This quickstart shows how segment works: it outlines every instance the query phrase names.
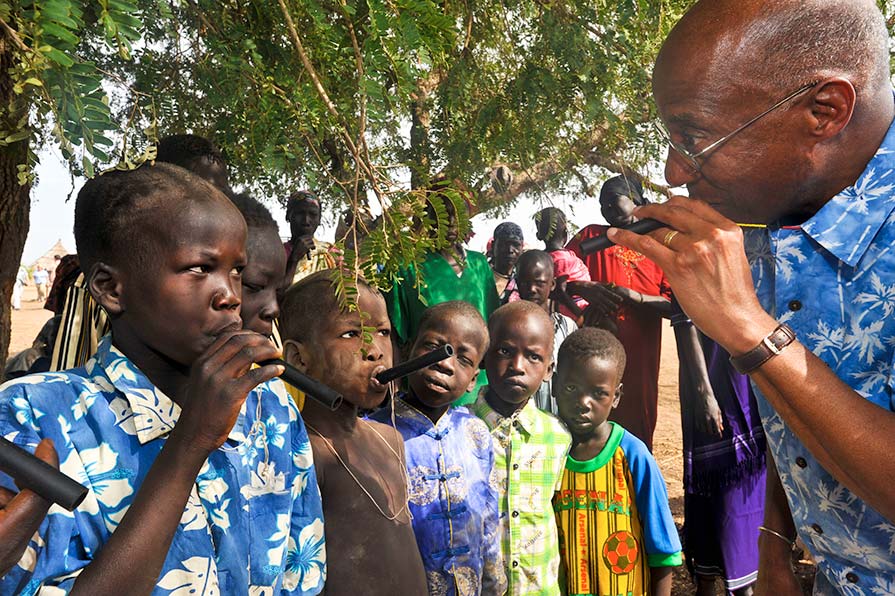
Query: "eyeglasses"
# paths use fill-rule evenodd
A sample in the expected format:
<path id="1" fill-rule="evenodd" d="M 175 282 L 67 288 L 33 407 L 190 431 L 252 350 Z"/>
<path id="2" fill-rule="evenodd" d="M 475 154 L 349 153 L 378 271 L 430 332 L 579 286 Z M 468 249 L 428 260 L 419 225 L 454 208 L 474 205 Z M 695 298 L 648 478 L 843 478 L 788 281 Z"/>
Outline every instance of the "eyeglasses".
<path id="1" fill-rule="evenodd" d="M 728 134 L 710 144 L 696 153 L 691 152 L 681 145 L 671 139 L 671 135 L 661 122 L 655 122 L 654 124 L 658 132 L 673 150 L 680 155 L 695 173 L 700 173 L 702 167 L 700 160 L 704 162 L 710 153 L 750 126 L 797 97 L 815 87 L 819 81 L 815 81 L 802 86 L 763 112 L 751 119 Z"/>

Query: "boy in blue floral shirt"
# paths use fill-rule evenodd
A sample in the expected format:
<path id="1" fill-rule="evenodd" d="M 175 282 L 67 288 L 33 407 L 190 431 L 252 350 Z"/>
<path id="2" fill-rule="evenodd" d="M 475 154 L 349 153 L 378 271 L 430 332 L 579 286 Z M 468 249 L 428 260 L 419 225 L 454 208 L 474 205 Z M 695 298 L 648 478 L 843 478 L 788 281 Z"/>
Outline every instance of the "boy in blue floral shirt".
<path id="1" fill-rule="evenodd" d="M 463 595 L 483 594 L 496 595 L 506 592 L 506 579 L 500 548 L 497 492 L 489 483 L 495 457 L 488 427 L 464 407 L 451 407 L 452 403 L 475 387 L 479 366 L 489 344 L 488 331 L 481 315 L 470 303 L 451 300 L 429 308 L 422 315 L 410 357 L 417 357 L 450 343 L 454 349 L 453 356 L 409 376 L 409 391 L 395 401 L 394 412 L 389 408 L 380 409 L 372 418 L 386 424 L 393 422 L 405 441 L 405 455 L 410 485 L 409 501 L 415 536 L 426 568 L 430 594 Z"/>
<path id="2" fill-rule="evenodd" d="M 87 498 L 72 514 L 54 506 L 18 564 L 0 583 L 1 594 L 33 594 L 45 588 L 93 593 L 136 593 L 317 594 L 325 581 L 322 509 L 308 438 L 302 421 L 280 382 L 270 380 L 283 370 L 277 366 L 253 367 L 253 363 L 279 355 L 266 337 L 240 328 L 240 274 L 245 262 L 246 225 L 236 208 L 215 187 L 177 167 L 161 164 L 127 172 L 112 172 L 87 182 L 78 197 L 75 215 L 75 241 L 91 294 L 110 316 L 112 331 L 85 366 L 64 372 L 29 376 L 4 385 L 0 394 L 0 434 L 30 449 L 45 437 L 53 438 L 63 471 L 90 488 Z M 0 483 L 11 488 L 11 480 L 0 474 Z"/>

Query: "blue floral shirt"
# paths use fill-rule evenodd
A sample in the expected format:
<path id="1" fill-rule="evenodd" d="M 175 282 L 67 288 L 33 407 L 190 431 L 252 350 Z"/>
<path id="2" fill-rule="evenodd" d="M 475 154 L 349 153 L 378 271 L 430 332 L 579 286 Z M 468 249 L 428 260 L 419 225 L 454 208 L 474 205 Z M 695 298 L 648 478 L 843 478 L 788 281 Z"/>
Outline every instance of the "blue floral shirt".
<path id="1" fill-rule="evenodd" d="M 794 329 L 800 341 L 858 393 L 887 412 L 895 411 L 895 250 L 895 123 L 857 182 L 837 195 L 799 229 L 748 230 L 746 234 L 746 247 L 759 300 L 771 314 Z M 756 388 L 763 424 L 787 495 L 798 532 L 819 565 L 816 593 L 840 593 L 850 595 L 895 594 L 895 523 L 881 516 L 823 469 Z M 849 422 L 842 420 L 842 431 L 849 433 Z"/>
<path id="2" fill-rule="evenodd" d="M 491 437 L 487 425 L 463 407 L 450 408 L 436 423 L 399 398 L 395 403 L 395 426 L 405 440 L 405 456 L 409 479 L 409 501 L 413 528 L 427 574 L 430 595 L 470 596 L 479 594 L 502 595 L 506 590 L 506 578 L 501 552 L 498 516 L 498 495 L 489 482 L 493 469 L 494 456 Z M 384 409 L 371 416 L 375 420 L 391 426 L 390 410 Z"/>
<path id="3" fill-rule="evenodd" d="M 322 590 L 326 572 L 322 509 L 309 440 L 302 420 L 279 380 L 256 387 L 249 395 L 225 444 L 210 455 L 196 480 L 153 593 L 158 595 L 217 594 L 317 594 Z M 121 521 L 180 414 L 180 407 L 156 388 L 106 337 L 84 367 L 61 372 L 27 376 L 0 386 L 0 435 L 32 451 L 41 438 L 52 438 L 59 456 L 61 470 L 89 488 L 88 496 L 73 513 L 54 505 L 19 562 L 0 582 L 0 594 L 33 594 L 53 586 L 53 593 L 68 593 L 81 570 L 90 563 Z M 0 473 L 0 485 L 12 487 L 11 478 Z"/>

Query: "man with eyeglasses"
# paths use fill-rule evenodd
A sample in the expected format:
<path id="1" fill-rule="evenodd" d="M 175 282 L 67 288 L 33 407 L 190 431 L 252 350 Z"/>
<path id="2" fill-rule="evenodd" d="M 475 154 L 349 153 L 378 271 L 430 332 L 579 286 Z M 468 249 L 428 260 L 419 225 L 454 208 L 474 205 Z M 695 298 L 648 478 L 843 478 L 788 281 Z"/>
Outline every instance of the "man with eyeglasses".
<path id="1" fill-rule="evenodd" d="M 819 564 L 814 594 L 895 594 L 895 261 L 895 108 L 889 70 L 888 37 L 885 20 L 873 0 L 701 0 L 687 13 L 670 34 L 657 58 L 652 91 L 670 143 L 665 175 L 672 186 L 687 186 L 690 197 L 639 208 L 635 216 L 656 218 L 668 226 L 644 237 L 613 229 L 609 238 L 650 257 L 664 270 L 682 307 L 697 326 L 731 354 L 734 367 L 751 374 L 776 471 L 769 465 L 766 511 L 760 534 L 760 574 L 755 593 L 775 596 L 801 593 L 788 561 L 797 532 Z M 767 225 L 747 228 L 746 239 L 738 224 Z"/>

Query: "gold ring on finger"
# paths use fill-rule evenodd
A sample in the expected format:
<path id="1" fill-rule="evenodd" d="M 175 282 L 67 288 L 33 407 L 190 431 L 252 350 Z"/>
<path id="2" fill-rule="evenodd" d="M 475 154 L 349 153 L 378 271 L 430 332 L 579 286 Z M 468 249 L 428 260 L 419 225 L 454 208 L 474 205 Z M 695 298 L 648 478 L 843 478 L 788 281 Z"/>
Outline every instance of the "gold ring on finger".
<path id="1" fill-rule="evenodd" d="M 677 230 L 671 230 L 664 236 L 663 243 L 666 247 L 670 248 L 671 242 L 679 233 Z"/>

